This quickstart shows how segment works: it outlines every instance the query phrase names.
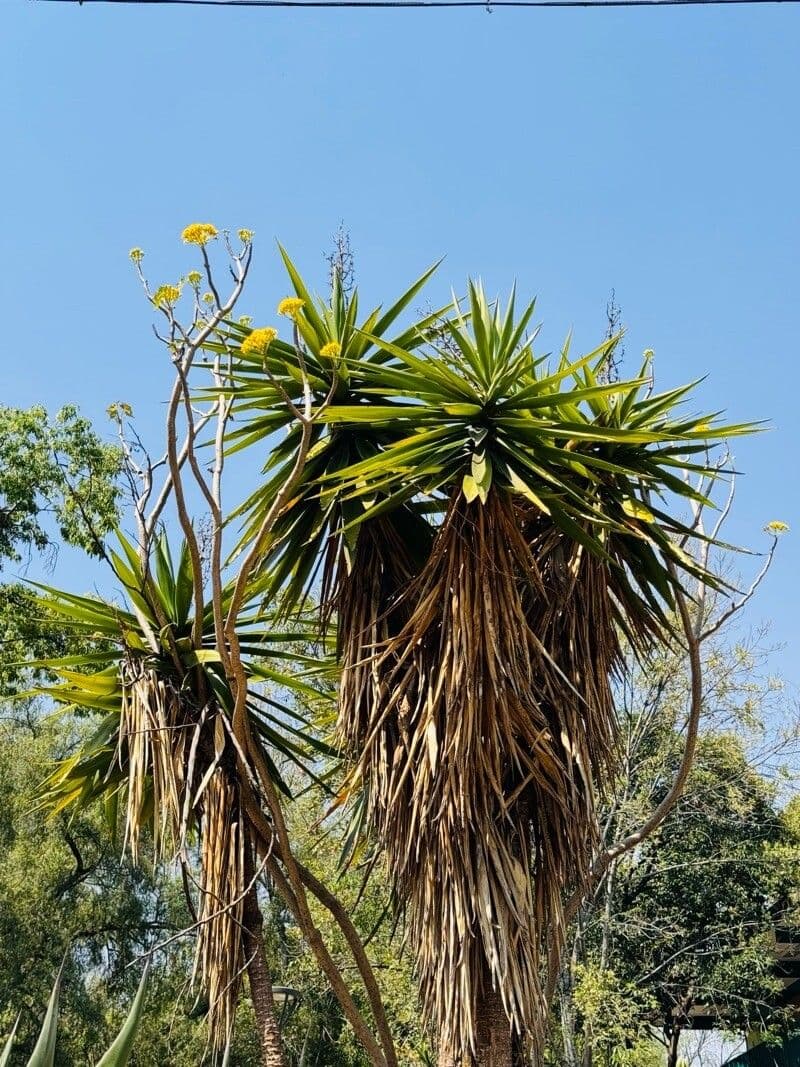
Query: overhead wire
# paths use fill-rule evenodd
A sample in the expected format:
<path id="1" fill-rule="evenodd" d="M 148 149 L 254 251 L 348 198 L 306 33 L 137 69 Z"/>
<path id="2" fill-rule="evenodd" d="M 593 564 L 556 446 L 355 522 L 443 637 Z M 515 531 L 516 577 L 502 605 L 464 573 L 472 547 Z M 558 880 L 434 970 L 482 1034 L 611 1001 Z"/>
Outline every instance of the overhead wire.
<path id="1" fill-rule="evenodd" d="M 800 0 L 36 0 L 41 3 L 76 3 L 81 7 L 89 4 L 159 5 L 199 6 L 224 8 L 231 7 L 276 8 L 378 9 L 407 8 L 481 8 L 490 10 L 504 8 L 580 8 L 584 9 L 669 7 L 690 6 L 788 5 L 799 4 Z"/>

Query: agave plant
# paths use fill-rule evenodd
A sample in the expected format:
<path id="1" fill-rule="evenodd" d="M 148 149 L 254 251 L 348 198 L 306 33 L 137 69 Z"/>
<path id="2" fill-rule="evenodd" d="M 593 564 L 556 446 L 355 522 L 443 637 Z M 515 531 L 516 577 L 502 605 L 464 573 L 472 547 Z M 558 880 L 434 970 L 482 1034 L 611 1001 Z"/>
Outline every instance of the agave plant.
<path id="1" fill-rule="evenodd" d="M 650 355 L 632 381 L 604 382 L 603 373 L 619 337 L 574 360 L 567 345 L 555 361 L 535 356 L 528 332 L 534 304 L 517 313 L 513 295 L 503 311 L 473 283 L 466 313 L 457 308 L 436 332 L 425 322 L 392 343 L 366 323 L 353 347 L 342 344 L 331 401 L 324 412 L 302 492 L 288 509 L 276 551 L 287 604 L 297 605 L 316 566 L 324 567 L 323 589 L 336 589 L 340 637 L 339 727 L 353 762 L 351 786 L 363 788 L 370 827 L 385 850 L 399 905 L 407 911 L 426 1012 L 439 1031 L 443 1063 L 510 1063 L 511 1039 L 535 1044 L 541 1036 L 545 1007 L 540 976 L 543 958 L 561 950 L 563 889 L 583 883 L 596 840 L 595 797 L 615 771 L 617 751 L 611 681 L 621 669 L 620 642 L 627 639 L 641 656 L 668 633 L 675 591 L 685 575 L 714 584 L 685 548 L 700 532 L 680 519 L 682 502 L 708 503 L 686 475 L 719 476 L 708 452 L 715 442 L 752 429 L 678 411 L 693 385 L 654 394 Z M 270 378 L 292 374 L 293 353 L 270 349 L 275 364 L 238 381 L 241 447 L 261 439 L 278 424 Z M 297 329 L 313 352 L 321 335 L 337 341 L 342 323 L 329 308 L 323 316 L 301 285 Z M 275 490 L 269 480 L 248 504 L 252 515 L 268 506 Z M 292 443 L 284 442 L 279 463 L 289 463 Z"/>
<path id="2" fill-rule="evenodd" d="M 150 830 L 157 857 L 168 848 L 188 867 L 195 841 L 200 857 L 197 968 L 208 1001 L 211 1032 L 221 1045 L 230 1035 L 243 970 L 253 954 L 245 951 L 245 909 L 255 889 L 252 811 L 257 803 L 246 775 L 240 774 L 231 723 L 234 701 L 217 651 L 212 607 L 206 609 L 198 627 L 192 615 L 193 589 L 191 560 L 184 544 L 175 563 L 164 536 L 155 542 L 153 574 L 132 545 L 120 534 L 120 551 L 108 555 L 125 595 L 125 605 L 42 587 L 41 608 L 86 641 L 86 651 L 39 664 L 58 678 L 34 690 L 71 709 L 89 709 L 103 716 L 93 734 L 50 777 L 43 800 L 54 812 L 103 800 L 111 829 L 116 829 L 121 804 L 124 810 L 124 842 L 135 860 L 143 828 Z M 289 792 L 275 759 L 289 760 L 314 777 L 315 762 L 334 751 L 321 740 L 293 698 L 301 697 L 306 704 L 323 700 L 319 662 L 295 650 L 302 634 L 272 628 L 270 620 L 254 610 L 261 597 L 258 583 L 237 622 L 237 636 L 249 675 L 246 708 L 249 732 L 277 786 Z M 230 602 L 231 589 L 222 590 L 223 608 Z"/>
<path id="3" fill-rule="evenodd" d="M 97 1062 L 96 1067 L 125 1067 L 132 1052 L 145 1001 L 148 977 L 148 967 L 146 966 L 126 1019 L 113 1043 Z M 63 970 L 62 966 L 53 987 L 44 1020 L 34 1051 L 27 1063 L 27 1067 L 54 1067 L 58 1033 L 58 1009 Z M 17 1027 L 16 1024 L 0 1055 L 0 1067 L 8 1067 L 14 1046 Z"/>

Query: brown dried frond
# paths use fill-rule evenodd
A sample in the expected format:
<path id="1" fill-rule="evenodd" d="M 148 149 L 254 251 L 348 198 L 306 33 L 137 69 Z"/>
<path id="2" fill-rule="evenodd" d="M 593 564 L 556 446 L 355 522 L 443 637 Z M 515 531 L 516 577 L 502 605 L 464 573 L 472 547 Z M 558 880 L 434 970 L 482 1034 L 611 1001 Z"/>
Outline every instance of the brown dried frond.
<path id="1" fill-rule="evenodd" d="M 200 845 L 201 876 L 200 885 L 199 933 L 195 967 L 209 1002 L 209 1026 L 212 1040 L 218 1048 L 224 1045 L 232 1031 L 243 972 L 246 966 L 243 929 L 244 901 L 247 889 L 245 874 L 246 837 L 238 790 L 221 768 L 216 768 L 203 792 Z"/>
<path id="2" fill-rule="evenodd" d="M 408 605 L 402 595 L 416 574 L 408 547 L 390 519 L 379 518 L 364 524 L 357 542 L 351 569 L 346 569 L 340 559 L 337 574 L 329 581 L 333 591 L 326 602 L 329 611 L 335 607 L 337 622 L 337 653 L 341 668 L 338 731 L 343 750 L 355 758 L 361 754 L 365 740 L 370 735 L 375 707 L 384 702 L 385 677 L 389 668 L 385 660 L 379 660 L 378 654 L 398 632 L 408 616 Z"/>
<path id="3" fill-rule="evenodd" d="M 242 924 L 245 892 L 244 855 L 245 840 L 239 790 L 231 774 L 231 760 L 220 710 L 211 703 L 198 710 L 189 690 L 183 695 L 155 671 L 130 655 L 122 665 L 123 694 L 119 735 L 119 760 L 127 759 L 127 810 L 125 839 L 135 862 L 143 826 L 151 824 L 156 860 L 168 840 L 176 848 L 188 873 L 189 861 L 185 844 L 190 826 L 198 827 L 200 861 L 198 931 L 195 970 L 209 1003 L 209 1028 L 214 1045 L 221 1048 L 231 1034 L 245 960 Z"/>
<path id="4" fill-rule="evenodd" d="M 409 910 L 409 936 L 415 952 L 426 1010 L 448 1048 L 467 1056 L 474 1043 L 476 1002 L 488 984 L 499 990 L 513 1029 L 528 1040 L 542 1031 L 544 1008 L 540 977 L 540 941 L 543 930 L 560 931 L 560 897 L 563 886 L 585 870 L 594 821 L 592 814 L 591 763 L 584 767 L 567 730 L 556 730 L 553 709 L 559 709 L 567 681 L 530 623 L 547 589 L 511 498 L 491 493 L 486 504 L 467 504 L 461 494 L 455 496 L 426 565 L 397 602 L 408 616 L 393 634 L 384 629 L 359 646 L 365 666 L 349 673 L 361 683 L 343 686 L 342 707 L 352 749 L 360 752 L 358 772 L 367 784 L 372 824 L 387 849 L 397 897 Z M 369 652 L 388 637 L 388 646 L 370 660 Z"/>
<path id="5" fill-rule="evenodd" d="M 611 589 L 608 563 L 560 531 L 545 515 L 529 515 L 523 517 L 523 531 L 541 572 L 545 593 L 531 602 L 528 612 L 528 622 L 565 678 L 558 704 L 547 709 L 553 735 L 560 739 L 566 759 L 571 754 L 577 768 L 589 768 L 591 773 L 585 782 L 587 815 L 591 814 L 590 780 L 601 787 L 613 771 L 617 756 L 617 725 L 612 688 L 613 677 L 622 671 L 623 658 Z"/>
<path id="6" fill-rule="evenodd" d="M 153 851 L 157 860 L 163 843 L 168 839 L 178 840 L 183 788 L 182 730 L 178 729 L 182 719 L 181 701 L 174 688 L 154 671 L 130 656 L 121 666 L 122 698 L 118 745 L 118 757 L 121 763 L 123 748 L 127 749 L 127 794 L 125 843 L 130 849 L 133 861 L 137 862 L 142 826 L 148 812 L 152 810 Z"/>

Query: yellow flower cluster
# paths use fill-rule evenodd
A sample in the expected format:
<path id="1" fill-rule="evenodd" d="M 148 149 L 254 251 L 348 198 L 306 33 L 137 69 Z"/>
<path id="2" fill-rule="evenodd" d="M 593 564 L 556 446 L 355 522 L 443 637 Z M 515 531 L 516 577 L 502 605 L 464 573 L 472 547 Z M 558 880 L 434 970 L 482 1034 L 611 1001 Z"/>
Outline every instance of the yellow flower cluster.
<path id="1" fill-rule="evenodd" d="M 764 527 L 765 531 L 776 536 L 789 531 L 789 525 L 783 521 L 773 520 Z"/>
<path id="2" fill-rule="evenodd" d="M 144 253 L 142 249 L 137 247 L 133 247 L 129 253 L 129 257 L 133 263 L 140 263 L 144 256 Z"/>
<path id="3" fill-rule="evenodd" d="M 294 297 L 287 297 L 280 301 L 277 308 L 277 313 L 295 319 L 304 304 L 304 300 Z"/>
<path id="4" fill-rule="evenodd" d="M 201 275 L 199 271 L 192 271 L 187 274 L 187 280 L 192 287 L 196 289 L 200 285 L 202 280 Z"/>
<path id="5" fill-rule="evenodd" d="M 243 228 L 238 231 L 238 236 L 240 240 L 243 244 L 247 244 L 251 243 L 254 235 L 254 233 L 252 230 Z"/>
<path id="6" fill-rule="evenodd" d="M 341 354 L 341 345 L 336 341 L 331 341 L 322 346 L 319 353 L 321 357 L 335 359 Z"/>
<path id="7" fill-rule="evenodd" d="M 203 246 L 210 240 L 216 238 L 218 234 L 216 227 L 212 224 L 208 223 L 193 223 L 186 227 L 182 233 L 182 238 L 185 243 Z"/>
<path id="8" fill-rule="evenodd" d="M 157 307 L 171 306 L 177 303 L 181 294 L 180 286 L 166 284 L 158 287 L 154 293 L 152 299 L 153 304 Z"/>
<path id="9" fill-rule="evenodd" d="M 277 330 L 271 327 L 262 327 L 254 330 L 245 338 L 241 345 L 241 351 L 243 355 L 263 355 L 277 336 Z"/>

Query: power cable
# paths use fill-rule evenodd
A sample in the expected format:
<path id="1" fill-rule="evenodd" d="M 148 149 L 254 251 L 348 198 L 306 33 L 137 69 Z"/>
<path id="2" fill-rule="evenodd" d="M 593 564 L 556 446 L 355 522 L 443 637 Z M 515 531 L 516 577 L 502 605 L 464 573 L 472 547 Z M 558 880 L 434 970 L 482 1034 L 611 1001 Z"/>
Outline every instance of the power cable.
<path id="1" fill-rule="evenodd" d="M 63 3 L 76 3 L 82 6 L 90 3 L 137 5 L 176 5 L 218 7 L 303 8 L 338 8 L 359 9 L 400 8 L 482 8 L 490 10 L 497 8 L 612 8 L 698 6 L 710 6 L 798 4 L 800 0 L 37 0 L 37 2 Z"/>

